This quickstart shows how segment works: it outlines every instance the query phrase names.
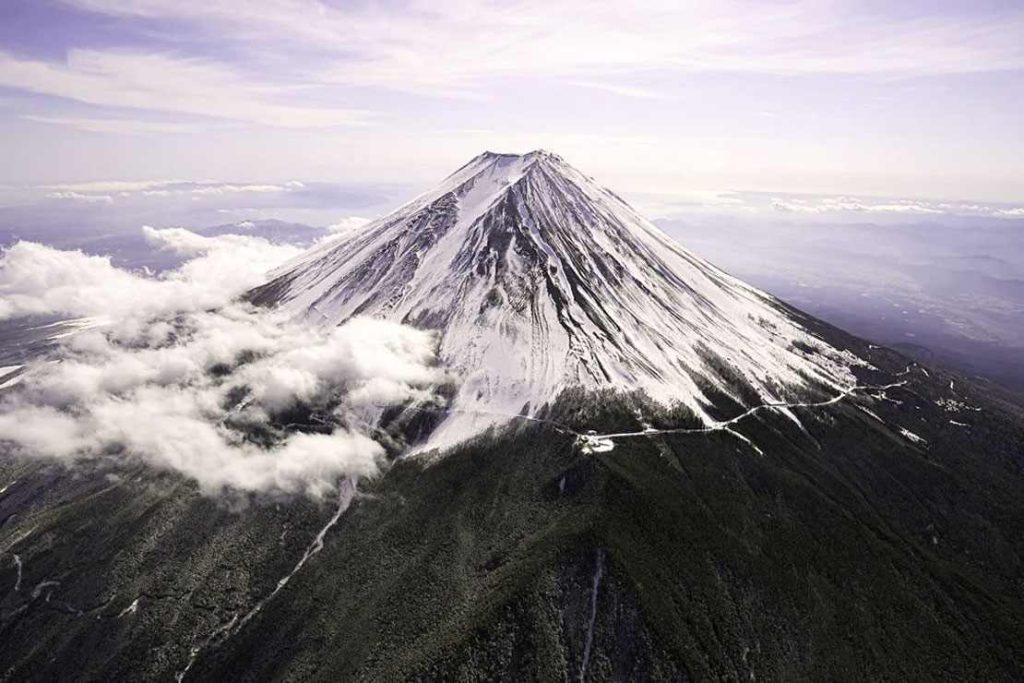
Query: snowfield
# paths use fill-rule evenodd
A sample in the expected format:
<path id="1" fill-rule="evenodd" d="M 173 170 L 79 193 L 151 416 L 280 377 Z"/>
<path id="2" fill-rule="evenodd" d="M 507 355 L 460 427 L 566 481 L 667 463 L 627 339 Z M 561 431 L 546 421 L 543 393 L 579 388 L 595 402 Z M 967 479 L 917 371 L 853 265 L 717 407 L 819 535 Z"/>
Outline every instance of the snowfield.
<path id="1" fill-rule="evenodd" d="M 337 325 L 358 314 L 384 318 L 439 331 L 439 358 L 460 380 L 450 414 L 432 436 L 429 447 L 449 446 L 519 413 L 532 415 L 567 386 L 643 390 L 660 403 L 682 402 L 709 424 L 707 386 L 735 396 L 736 378 L 751 386 L 765 404 L 795 400 L 790 391 L 815 383 L 842 392 L 855 384 L 850 367 L 864 362 L 817 339 L 775 298 L 730 276 L 678 245 L 621 199 L 552 153 L 538 151 L 523 155 L 484 153 L 469 162 L 431 191 L 340 239 L 313 249 L 274 271 L 271 281 L 249 293 L 252 300 L 281 307 L 317 324 Z"/>

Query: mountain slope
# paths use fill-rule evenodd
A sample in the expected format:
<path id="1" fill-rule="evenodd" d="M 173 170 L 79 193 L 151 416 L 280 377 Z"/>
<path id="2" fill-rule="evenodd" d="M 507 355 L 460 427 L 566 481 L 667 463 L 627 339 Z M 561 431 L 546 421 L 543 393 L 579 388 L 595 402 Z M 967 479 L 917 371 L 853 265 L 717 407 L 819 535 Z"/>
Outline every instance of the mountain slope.
<path id="1" fill-rule="evenodd" d="M 589 681 L 746 679 L 769 680 L 1020 680 L 1024 655 L 1024 537 L 1023 410 L 986 400 L 983 391 L 958 377 L 915 369 L 884 400 L 862 397 L 820 409 L 795 409 L 807 432 L 782 415 L 763 412 L 737 428 L 766 452 L 764 458 L 725 434 L 666 435 L 625 441 L 612 452 L 583 456 L 567 436 L 542 423 L 515 423 L 496 434 L 471 440 L 437 462 L 403 458 L 382 478 L 360 484 L 363 492 L 324 537 L 324 548 L 271 600 L 266 600 L 333 513 L 302 500 L 266 501 L 235 510 L 199 495 L 187 480 L 137 471 L 84 473 L 4 464 L 0 481 L 15 481 L 0 500 L 0 545 L 7 559 L 0 566 L 0 680 L 171 680 L 199 650 L 185 680 L 584 680 Z M 561 395 L 547 416 L 578 429 L 597 424 L 621 431 L 637 426 L 634 400 L 578 390 Z M 823 337 L 865 355 L 879 368 L 862 381 L 880 384 L 903 373 L 906 360 L 817 326 Z M 670 423 L 674 416 L 642 402 L 643 414 L 655 424 Z M 263 607 L 242 628 L 233 627 L 258 604 Z M 901 436 L 909 428 L 924 444 Z"/>
<path id="2" fill-rule="evenodd" d="M 664 403 L 681 402 L 708 423 L 709 389 L 735 394 L 735 378 L 740 378 L 756 402 L 777 402 L 813 385 L 837 390 L 850 384 L 857 358 L 834 349 L 809 333 L 774 298 L 733 278 L 677 245 L 618 197 L 549 152 L 539 151 L 523 155 L 485 153 L 469 162 L 434 189 L 380 220 L 304 255 L 274 272 L 272 280 L 249 295 L 254 302 L 279 305 L 314 322 L 335 325 L 354 315 L 378 316 L 440 331 L 440 359 L 459 379 L 452 415 L 431 438 L 434 445 L 449 445 L 519 412 L 533 413 L 567 386 L 639 390 Z"/>

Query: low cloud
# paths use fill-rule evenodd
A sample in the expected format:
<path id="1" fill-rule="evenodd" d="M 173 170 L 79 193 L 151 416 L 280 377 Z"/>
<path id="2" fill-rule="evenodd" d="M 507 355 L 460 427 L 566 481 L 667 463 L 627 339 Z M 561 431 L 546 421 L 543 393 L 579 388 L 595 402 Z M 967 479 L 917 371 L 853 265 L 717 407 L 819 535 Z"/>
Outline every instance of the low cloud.
<path id="1" fill-rule="evenodd" d="M 229 197 L 249 194 L 264 195 L 300 192 L 306 189 L 306 185 L 300 181 L 293 180 L 282 183 L 233 183 L 206 181 L 202 182 L 179 181 L 106 181 L 45 186 L 42 188 L 50 190 L 44 197 L 53 200 L 75 201 L 87 203 L 114 203 L 115 197 L 124 199 L 135 198 L 169 197 L 173 196 L 199 198 Z"/>
<path id="2" fill-rule="evenodd" d="M 112 134 L 143 135 L 150 134 L 182 134 L 196 131 L 198 127 L 186 124 L 167 122 L 109 118 L 109 119 L 51 116 L 44 116 L 24 114 L 20 118 L 34 122 L 66 127 L 85 132 Z"/>
<path id="3" fill-rule="evenodd" d="M 113 197 L 109 195 L 95 194 L 87 194 L 70 191 L 64 191 L 60 192 L 55 192 L 47 194 L 47 198 L 51 199 L 71 201 L 79 201 L 89 203 L 102 203 L 109 204 L 113 202 Z"/>
<path id="4" fill-rule="evenodd" d="M 282 185 L 270 184 L 206 184 L 188 188 L 185 192 L 194 195 L 217 195 L 247 193 L 257 193 L 261 194 L 285 192 L 304 189 L 305 185 L 298 181 L 290 181 Z"/>
<path id="5" fill-rule="evenodd" d="M 302 252 L 298 247 L 275 244 L 257 237 L 234 235 L 207 237 L 179 228 L 158 229 L 146 227 L 142 231 L 154 246 L 191 258 L 182 267 L 158 277 L 147 277 L 115 267 L 108 257 L 89 255 L 79 251 L 64 251 L 33 242 L 17 242 L 0 256 L 0 319 L 33 314 L 65 314 L 71 316 L 103 316 L 116 320 L 129 321 L 210 309 L 227 303 L 248 289 L 262 282 L 267 270 Z"/>
<path id="6" fill-rule="evenodd" d="M 777 211 L 791 213 L 808 213 L 812 214 L 841 212 L 927 215 L 947 213 L 945 209 L 926 202 L 920 202 L 911 200 L 879 201 L 872 202 L 844 197 L 828 197 L 812 201 L 804 200 L 796 200 L 772 199 L 771 204 L 772 208 Z"/>
<path id="7" fill-rule="evenodd" d="M 206 494 L 224 491 L 303 493 L 317 498 L 333 490 L 340 477 L 374 475 L 385 452 L 368 434 L 379 406 L 412 399 L 431 399 L 433 387 L 446 378 L 434 362 L 435 338 L 429 333 L 384 321 L 357 318 L 338 328 L 315 328 L 234 300 L 239 293 L 262 280 L 263 273 L 296 251 L 247 236 L 202 237 L 184 229 L 145 229 L 148 240 L 190 258 L 182 267 L 161 278 L 114 268 L 108 259 L 21 242 L 6 251 L 0 264 L 0 318 L 27 313 L 61 313 L 72 316 L 107 315 L 108 324 L 67 337 L 54 358 L 31 365 L 22 383 L 0 397 L 0 439 L 22 456 L 74 463 L 101 460 L 138 462 L 191 477 Z"/>
<path id="8" fill-rule="evenodd" d="M 173 185 L 182 184 L 186 182 L 181 180 L 109 180 L 105 181 L 96 181 L 44 186 L 55 191 L 90 193 L 133 192 Z"/>
<path id="9" fill-rule="evenodd" d="M 901 215 L 933 215 L 976 216 L 1000 218 L 1017 218 L 1024 217 L 1024 208 L 1003 207 L 967 202 L 941 202 L 906 199 L 875 199 L 835 196 L 831 197 L 799 198 L 771 198 L 770 205 L 772 209 L 779 212 L 798 214 L 857 213 Z"/>
<path id="10" fill-rule="evenodd" d="M 326 227 L 326 230 L 331 233 L 340 235 L 350 233 L 363 227 L 369 223 L 369 219 L 356 216 L 351 216 L 343 218 L 337 222 Z"/>

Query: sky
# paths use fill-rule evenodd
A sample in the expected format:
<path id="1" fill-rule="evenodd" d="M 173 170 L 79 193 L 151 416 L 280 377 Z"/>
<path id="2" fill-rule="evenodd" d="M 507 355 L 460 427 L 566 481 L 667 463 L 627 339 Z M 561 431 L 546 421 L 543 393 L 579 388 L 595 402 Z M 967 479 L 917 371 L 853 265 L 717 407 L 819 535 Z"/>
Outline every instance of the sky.
<path id="1" fill-rule="evenodd" d="M 849 196 L 1018 203 L 1024 198 L 1024 5 L 1019 2 L 956 1 L 616 2 L 528 0 L 343 2 L 333 0 L 4 0 L 0 7 L 0 185 L 94 188 L 99 181 L 158 191 L 177 183 L 218 183 L 250 188 L 296 182 L 384 182 L 425 187 L 482 151 L 550 149 L 617 191 L 685 195 L 722 191 L 817 194 L 845 202 Z M 817 204 L 786 199 L 790 212 L 814 212 Z M 70 201 L 87 191 L 54 189 Z"/>

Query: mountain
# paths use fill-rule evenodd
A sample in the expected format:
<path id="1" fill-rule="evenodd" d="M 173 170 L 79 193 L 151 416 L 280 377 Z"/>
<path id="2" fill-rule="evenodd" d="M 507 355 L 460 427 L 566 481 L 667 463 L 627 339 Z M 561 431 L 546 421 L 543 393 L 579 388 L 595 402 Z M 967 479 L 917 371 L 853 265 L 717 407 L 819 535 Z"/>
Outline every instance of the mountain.
<path id="1" fill-rule="evenodd" d="M 380 315 L 437 331 L 441 357 L 459 382 L 446 408 L 404 404 L 377 411 L 375 437 L 389 449 L 390 466 L 375 479 L 341 482 L 339 499 L 321 505 L 301 497 L 210 498 L 183 476 L 110 462 L 71 469 L 0 457 L 0 680 L 300 680 L 359 681 L 1022 680 L 1024 673 L 1024 413 L 1021 399 L 858 339 L 735 280 L 669 241 L 621 200 L 549 153 L 483 155 L 407 206 L 283 267 L 247 297 L 322 324 L 336 324 L 353 315 Z M 316 430 L 315 416 L 294 409 L 280 429 Z M 443 449 L 443 457 L 416 456 L 406 444 Z"/>
<path id="2" fill-rule="evenodd" d="M 833 348 L 803 327 L 792 312 L 768 295 L 728 275 L 679 246 L 622 200 L 548 151 L 536 151 L 523 155 L 483 153 L 443 181 L 438 187 L 345 238 L 313 250 L 275 271 L 271 281 L 251 294 L 252 301 L 282 306 L 313 322 L 334 325 L 356 315 L 383 317 L 440 331 L 440 361 L 459 378 L 452 413 L 432 436 L 431 445 L 450 445 L 518 413 L 534 414 L 567 386 L 642 391 L 662 402 L 680 402 L 708 423 L 711 390 L 766 403 L 781 402 L 812 386 L 838 391 L 854 380 L 849 368 L 860 360 Z M 745 398 L 735 393 L 737 379 L 751 393 Z"/>

